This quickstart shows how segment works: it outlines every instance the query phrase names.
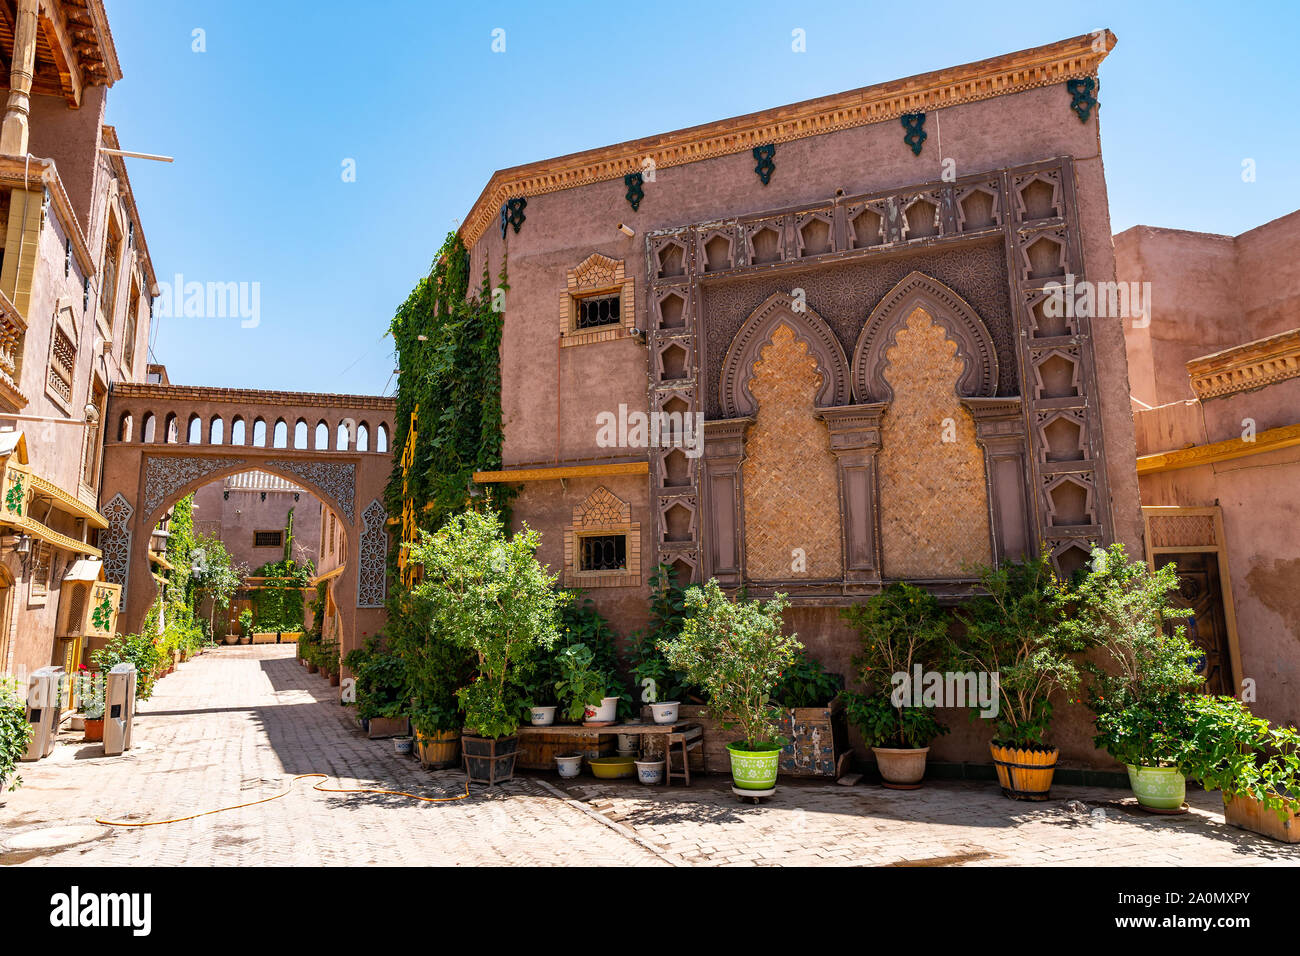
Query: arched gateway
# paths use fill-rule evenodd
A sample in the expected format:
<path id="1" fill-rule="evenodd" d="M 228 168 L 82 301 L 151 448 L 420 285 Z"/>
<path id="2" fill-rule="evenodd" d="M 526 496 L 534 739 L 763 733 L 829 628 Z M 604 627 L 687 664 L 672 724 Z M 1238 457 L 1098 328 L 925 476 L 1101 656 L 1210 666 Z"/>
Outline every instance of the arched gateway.
<path id="1" fill-rule="evenodd" d="M 138 631 L 157 593 L 148 562 L 149 536 L 160 518 L 181 498 L 205 484 L 231 474 L 255 469 L 277 474 L 310 490 L 341 517 L 345 536 L 346 571 L 329 582 L 340 617 L 342 654 L 359 645 L 362 633 L 373 634 L 383 626 L 388 518 L 382 497 L 392 466 L 389 444 L 396 401 L 392 398 L 149 384 L 117 384 L 109 396 L 101 502 L 110 526 L 100 534 L 107 579 L 124 586 L 119 631 Z"/>

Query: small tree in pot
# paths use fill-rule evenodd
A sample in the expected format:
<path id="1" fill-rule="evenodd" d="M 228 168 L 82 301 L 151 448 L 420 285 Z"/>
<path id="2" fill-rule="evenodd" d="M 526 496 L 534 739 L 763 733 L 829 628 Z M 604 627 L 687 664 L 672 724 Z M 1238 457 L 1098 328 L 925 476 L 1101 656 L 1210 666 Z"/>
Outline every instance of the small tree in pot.
<path id="1" fill-rule="evenodd" d="M 970 601 L 956 615 L 966 628 L 963 635 L 950 643 L 953 669 L 971 671 L 996 683 L 997 705 L 991 716 L 994 732 L 990 747 L 1003 794 L 1014 799 L 1048 800 L 1059 751 L 1047 742 L 1053 715 L 1053 695 L 1072 692 L 1079 684 L 1080 670 L 1071 656 L 1088 648 L 1086 636 L 1062 627 L 1070 591 L 1055 575 L 1049 552 L 1020 562 L 1008 561 L 997 568 L 982 566 L 977 571 L 986 595 Z M 978 712 L 982 717 L 992 709 Z"/>
<path id="2" fill-rule="evenodd" d="M 782 613 L 788 605 L 783 594 L 776 594 L 771 601 L 731 601 L 713 578 L 702 588 L 692 587 L 685 596 L 687 613 L 680 636 L 661 647 L 668 664 L 706 692 L 710 714 L 726 729 L 739 731 L 743 739 L 729 744 L 734 788 L 745 791 L 769 791 L 776 786 L 779 756 L 785 741 L 777 735 L 782 713 L 770 695 L 802 646 L 794 635 L 783 635 Z"/>
<path id="3" fill-rule="evenodd" d="M 1193 721 L 1187 696 L 1204 684 L 1195 666 L 1204 653 L 1187 639 L 1184 627 L 1174 623 L 1191 613 L 1173 606 L 1171 595 L 1178 589 L 1177 568 L 1171 563 L 1153 572 L 1143 561 L 1129 561 L 1123 545 L 1115 544 L 1106 549 L 1093 548 L 1091 567 L 1071 594 L 1071 612 L 1061 627 L 1075 638 L 1104 652 L 1104 663 L 1089 663 L 1088 703 L 1095 715 L 1097 733 L 1094 744 L 1125 764 L 1139 805 L 1151 810 L 1173 810 L 1181 807 L 1185 793 L 1185 778 L 1179 768 Z"/>
<path id="4" fill-rule="evenodd" d="M 894 583 L 861 604 L 844 610 L 842 614 L 860 633 L 862 651 L 853 659 L 866 692 L 847 692 L 844 696 L 848 719 L 858 727 L 874 755 L 885 786 L 892 789 L 917 789 L 924 775 L 930 740 L 947 731 L 931 709 L 909 699 L 914 666 L 928 667 L 937 661 L 947 643 L 948 618 L 929 592 L 905 583 Z"/>
<path id="5" fill-rule="evenodd" d="M 511 537 L 504 536 L 501 518 L 492 510 L 455 514 L 434 536 L 425 532 L 411 550 L 411 560 L 423 566 L 424 577 L 414 591 L 427 608 L 429 625 L 435 637 L 473 652 L 477 665 L 474 679 L 456 692 L 466 719 L 462 742 L 468 774 L 474 782 L 497 783 L 513 776 L 521 702 L 516 682 L 538 649 L 550 649 L 557 637 L 560 597 L 554 589 L 554 579 L 535 558 L 540 536 L 527 528 Z"/>

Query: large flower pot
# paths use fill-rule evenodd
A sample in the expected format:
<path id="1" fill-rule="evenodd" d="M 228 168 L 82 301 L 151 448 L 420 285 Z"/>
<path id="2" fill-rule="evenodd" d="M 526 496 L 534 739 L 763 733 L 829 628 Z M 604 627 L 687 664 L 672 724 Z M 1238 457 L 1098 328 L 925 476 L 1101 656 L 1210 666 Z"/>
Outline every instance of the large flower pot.
<path id="1" fill-rule="evenodd" d="M 103 740 L 104 723 L 104 717 L 98 718 L 85 718 L 84 723 L 84 739 L 89 742 L 97 742 Z"/>
<path id="2" fill-rule="evenodd" d="M 1011 799 L 1034 800 L 1047 800 L 1060 751 L 1055 748 L 1036 747 L 1014 748 L 991 743 L 990 749 L 1003 794 Z"/>
<path id="3" fill-rule="evenodd" d="M 492 785 L 512 779 L 519 740 L 516 736 L 498 738 L 487 738 L 465 734 L 461 737 L 464 766 L 470 782 Z"/>
<path id="4" fill-rule="evenodd" d="M 890 748 L 872 747 L 883 786 L 890 789 L 919 789 L 924 776 L 929 747 L 919 748 Z"/>
<path id="5" fill-rule="evenodd" d="M 584 712 L 584 726 L 604 726 L 614 723 L 617 717 L 617 705 L 620 698 L 614 697 L 604 697 L 600 705 L 586 705 Z"/>
<path id="6" fill-rule="evenodd" d="M 460 754 L 460 732 L 452 730 L 437 732 L 429 736 L 416 731 L 416 753 L 422 765 L 429 770 L 453 766 L 459 762 Z"/>
<path id="7" fill-rule="evenodd" d="M 737 789 L 761 791 L 771 790 L 776 786 L 781 748 L 769 746 L 765 749 L 748 750 L 742 742 L 727 744 L 730 759 L 733 784 Z"/>
<path id="8" fill-rule="evenodd" d="M 1141 807 L 1158 811 L 1175 811 L 1181 809 L 1185 799 L 1185 776 L 1173 767 L 1137 767 L 1133 765 L 1127 765 L 1131 787 Z"/>
<path id="9" fill-rule="evenodd" d="M 309 661 L 306 665 L 309 674 L 314 674 L 318 672 L 318 665 L 314 663 Z"/>

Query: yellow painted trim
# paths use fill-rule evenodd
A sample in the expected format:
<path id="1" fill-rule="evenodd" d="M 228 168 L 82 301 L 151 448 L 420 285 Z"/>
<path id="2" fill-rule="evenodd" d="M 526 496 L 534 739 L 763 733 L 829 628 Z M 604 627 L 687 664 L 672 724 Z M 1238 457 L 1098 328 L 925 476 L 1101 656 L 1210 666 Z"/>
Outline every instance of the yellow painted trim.
<path id="1" fill-rule="evenodd" d="M 552 466 L 537 468 L 495 471 L 474 472 L 473 481 L 480 483 L 508 483 L 625 475 L 649 475 L 649 463 L 644 461 L 632 462 L 570 466 Z"/>
<path id="2" fill-rule="evenodd" d="M 1239 439 L 1232 439 L 1189 448 L 1143 456 L 1137 459 L 1137 474 L 1141 475 L 1210 464 L 1292 447 L 1300 445 L 1300 424 L 1264 430 L 1257 434 L 1253 443 Z"/>
<path id="3" fill-rule="evenodd" d="M 46 542 L 58 549 L 102 559 L 102 551 L 86 543 L 62 534 L 27 516 L 3 518 L 0 522 L 21 530 L 30 535 Z"/>
<path id="4" fill-rule="evenodd" d="M 169 563 L 163 555 L 153 552 L 149 552 L 149 559 L 152 564 L 169 571 L 174 570 L 174 566 Z"/>
<path id="5" fill-rule="evenodd" d="M 339 576 L 343 573 L 346 568 L 346 564 L 342 564 L 330 571 L 317 576 L 311 580 L 311 586 L 316 586 L 323 582 L 330 580 Z"/>
<path id="6" fill-rule="evenodd" d="M 34 491 L 39 489 L 40 493 L 53 499 L 56 508 L 88 521 L 92 526 L 105 530 L 109 524 L 108 520 L 92 508 L 51 481 L 38 474 L 29 471 L 31 482 L 29 488 Z"/>

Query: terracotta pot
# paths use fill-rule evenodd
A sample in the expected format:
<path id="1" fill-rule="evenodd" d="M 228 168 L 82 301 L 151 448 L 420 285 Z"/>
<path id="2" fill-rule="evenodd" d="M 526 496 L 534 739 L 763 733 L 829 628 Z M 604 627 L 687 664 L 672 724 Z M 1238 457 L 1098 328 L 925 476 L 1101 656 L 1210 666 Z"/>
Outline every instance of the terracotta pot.
<path id="1" fill-rule="evenodd" d="M 340 686 L 340 674 L 337 672 L 331 672 L 329 676 L 329 682 L 331 686 Z"/>
<path id="2" fill-rule="evenodd" d="M 84 723 L 85 736 L 84 739 L 89 742 L 97 742 L 103 740 L 104 718 L 85 718 Z"/>
<path id="3" fill-rule="evenodd" d="M 884 787 L 891 789 L 919 789 L 924 776 L 929 747 L 919 748 L 888 748 L 872 747 Z"/>
<path id="4" fill-rule="evenodd" d="M 318 672 L 318 667 L 315 663 L 311 662 L 306 663 L 307 670 L 309 674 L 314 674 Z"/>
<path id="5" fill-rule="evenodd" d="M 1013 748 L 990 743 L 990 749 L 1003 794 L 1009 798 L 1040 801 L 1050 799 L 1050 789 L 1059 755 L 1058 748 L 1035 747 Z"/>

